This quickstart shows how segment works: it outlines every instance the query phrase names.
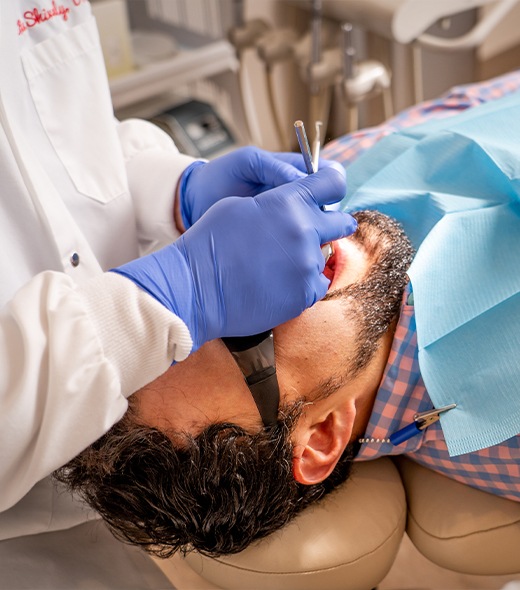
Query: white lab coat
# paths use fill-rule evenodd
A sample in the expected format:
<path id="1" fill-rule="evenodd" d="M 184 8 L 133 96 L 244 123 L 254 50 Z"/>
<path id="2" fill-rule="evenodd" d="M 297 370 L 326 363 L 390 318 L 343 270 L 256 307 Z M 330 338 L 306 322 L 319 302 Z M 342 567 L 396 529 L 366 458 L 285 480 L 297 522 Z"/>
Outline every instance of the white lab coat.
<path id="1" fill-rule="evenodd" d="M 95 23 L 87 0 L 7 0 L 0 4 L 0 308 L 0 539 L 64 528 L 85 519 L 63 498 L 59 501 L 45 477 L 103 434 L 125 413 L 128 395 L 166 370 L 173 359 L 182 360 L 191 350 L 191 339 L 184 323 L 122 276 L 103 272 L 178 237 L 173 222 L 173 199 L 179 175 L 193 159 L 180 154 L 169 138 L 154 126 L 141 120 L 118 123 L 114 120 Z"/>

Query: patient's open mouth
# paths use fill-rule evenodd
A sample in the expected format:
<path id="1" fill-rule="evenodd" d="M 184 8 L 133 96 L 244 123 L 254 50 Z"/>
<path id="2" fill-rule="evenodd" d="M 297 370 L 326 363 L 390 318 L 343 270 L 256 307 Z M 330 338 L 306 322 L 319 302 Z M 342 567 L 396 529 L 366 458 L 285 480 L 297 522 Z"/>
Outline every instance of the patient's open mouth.
<path id="1" fill-rule="evenodd" d="M 357 259 L 355 255 L 358 249 L 353 247 L 352 241 L 347 238 L 342 238 L 331 243 L 332 247 L 332 254 L 326 262 L 323 274 L 331 281 L 328 290 L 329 292 L 336 289 L 345 279 L 345 272 L 347 265 L 351 264 Z"/>
<path id="2" fill-rule="evenodd" d="M 332 284 L 334 278 L 336 266 L 336 252 L 333 243 L 329 243 L 332 248 L 332 253 L 326 261 L 325 267 L 323 273 L 331 282 L 329 289 Z"/>

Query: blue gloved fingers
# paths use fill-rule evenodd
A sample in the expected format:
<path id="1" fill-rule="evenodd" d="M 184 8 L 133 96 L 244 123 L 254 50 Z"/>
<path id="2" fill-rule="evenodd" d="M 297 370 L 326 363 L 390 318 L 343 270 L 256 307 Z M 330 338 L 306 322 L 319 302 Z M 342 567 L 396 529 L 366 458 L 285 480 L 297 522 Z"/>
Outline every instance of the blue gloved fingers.
<path id="1" fill-rule="evenodd" d="M 315 227 L 319 232 L 322 244 L 331 241 L 350 235 L 357 230 L 357 222 L 350 214 L 333 209 L 335 205 L 340 202 L 346 191 L 346 177 L 344 168 L 333 165 L 323 169 L 299 182 L 320 207 L 332 206 L 332 209 L 316 211 Z"/>
<path id="2" fill-rule="evenodd" d="M 299 180 L 270 190 L 254 198 L 230 197 L 219 202 L 173 245 L 183 250 L 195 286 L 197 318 L 190 330 L 197 347 L 207 340 L 225 336 L 243 336 L 264 331 L 295 317 L 326 294 L 330 281 L 322 274 L 325 266 L 320 244 L 350 233 L 347 214 L 322 212 L 314 199 L 306 194 L 303 199 Z M 321 190 L 321 184 L 330 186 L 323 178 L 316 190 Z"/>
<path id="3" fill-rule="evenodd" d="M 254 198 L 261 204 L 265 203 L 266 207 L 287 207 L 286 219 L 285 223 L 287 232 L 293 223 L 296 227 L 295 232 L 304 230 L 306 225 L 312 226 L 319 234 L 319 245 L 350 235 L 357 229 L 357 222 L 353 217 L 346 213 L 338 211 L 322 211 L 319 206 L 340 201 L 344 196 L 346 189 L 345 173 L 343 168 L 329 167 L 307 176 L 291 184 L 291 192 L 288 188 L 281 191 L 282 187 L 268 191 Z M 291 199 L 295 202 L 290 206 L 289 203 L 276 204 L 276 197 L 282 199 Z M 309 210 L 308 204 L 313 205 Z"/>
<path id="4" fill-rule="evenodd" d="M 244 181 L 249 183 L 253 187 L 257 186 L 257 190 L 249 193 L 249 196 L 254 196 L 258 193 L 298 179 L 304 176 L 304 172 L 285 158 L 271 152 L 251 147 L 241 148 L 242 153 L 249 157 L 243 160 L 248 163 L 247 167 L 241 166 L 239 162 L 235 162 L 240 168 L 235 171 L 236 177 L 241 174 Z M 243 196 L 236 193 L 233 194 L 237 196 Z"/>
<path id="5" fill-rule="evenodd" d="M 331 281 L 326 278 L 324 274 L 320 274 L 317 284 L 316 291 L 316 299 L 314 302 L 321 300 L 327 294 Z"/>
<path id="6" fill-rule="evenodd" d="M 200 177 L 204 176 L 222 196 L 253 196 L 259 192 L 297 179 L 302 176 L 298 168 L 278 158 L 271 152 L 251 146 L 239 148 L 206 164 L 205 170 L 199 170 L 196 174 Z"/>
<path id="7" fill-rule="evenodd" d="M 193 339 L 195 350 L 208 340 L 228 336 L 243 336 L 263 332 L 299 315 L 302 311 L 324 296 L 329 283 L 322 273 L 325 266 L 320 244 L 348 234 L 353 229 L 350 217 L 344 213 L 321 211 L 320 204 L 341 200 L 345 190 L 344 174 L 333 167 L 327 167 L 317 173 L 279 186 L 254 197 L 228 197 L 217 201 L 174 243 L 150 255 L 131 262 L 115 270 L 142 288 L 185 322 Z M 193 167 L 192 177 L 211 164 Z"/>
<path id="8" fill-rule="evenodd" d="M 344 169 L 331 166 L 320 170 L 314 174 L 305 176 L 293 183 L 294 190 L 291 194 L 292 198 L 297 198 L 298 195 L 309 203 L 313 202 L 320 206 L 334 203 L 339 201 L 345 196 L 346 190 L 346 177 Z M 287 193 L 280 192 L 275 194 L 281 197 Z M 267 193 L 257 196 L 259 199 L 266 195 Z"/>
<path id="9" fill-rule="evenodd" d="M 336 211 L 320 211 L 317 215 L 321 217 L 315 221 L 317 230 L 319 234 L 322 245 L 329 242 L 351 235 L 357 230 L 357 223 L 356 219 L 346 212 Z"/>
<path id="10" fill-rule="evenodd" d="M 196 168 L 206 165 L 206 162 L 198 160 L 188 166 L 184 171 L 180 179 L 178 197 L 180 201 L 180 210 L 183 224 L 186 229 L 192 225 L 193 213 L 193 203 L 187 194 L 187 189 L 188 183 L 192 174 Z"/>
<path id="11" fill-rule="evenodd" d="M 273 154 L 281 160 L 290 164 L 306 174 L 307 174 L 306 169 L 305 163 L 301 152 L 277 152 Z M 328 167 L 334 167 L 341 171 L 344 167 L 338 162 L 331 160 L 323 158 L 319 158 L 318 165 L 318 170 Z"/>
<path id="12" fill-rule="evenodd" d="M 295 180 L 304 176 L 303 172 L 289 161 L 270 152 L 253 147 L 243 147 L 209 162 L 197 162 L 189 166 L 182 175 L 179 187 L 180 207 L 184 225 L 188 228 L 199 219 L 214 204 L 221 199 L 230 196 L 253 196 L 275 187 Z"/>

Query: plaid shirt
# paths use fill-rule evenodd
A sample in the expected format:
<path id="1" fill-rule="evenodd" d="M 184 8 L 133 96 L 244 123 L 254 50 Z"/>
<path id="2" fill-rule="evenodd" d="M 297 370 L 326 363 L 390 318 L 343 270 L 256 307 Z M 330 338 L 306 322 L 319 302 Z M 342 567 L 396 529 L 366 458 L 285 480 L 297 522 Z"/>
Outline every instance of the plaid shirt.
<path id="1" fill-rule="evenodd" d="M 405 298 L 388 361 L 365 434 L 365 440 L 356 458 L 360 461 L 375 459 L 382 456 L 404 454 L 415 461 L 433 470 L 470 486 L 520 502 L 520 435 L 487 449 L 454 457 L 449 456 L 439 421 L 434 423 L 419 434 L 396 446 L 389 442 L 381 442 L 398 430 L 413 422 L 413 415 L 433 408 L 420 373 L 414 312 L 409 287 L 405 293 Z"/>
<path id="2" fill-rule="evenodd" d="M 405 294 L 399 323 L 397 327 L 391 351 L 365 435 L 368 442 L 363 443 L 356 459 L 360 461 L 375 459 L 382 456 L 404 454 L 418 463 L 467 485 L 520 502 L 520 435 L 487 449 L 454 457 L 449 456 L 439 421 L 433 424 L 419 434 L 397 446 L 385 441 L 391 434 L 413 422 L 413 417 L 416 413 L 429 410 L 433 407 L 420 374 L 413 304 L 409 286 Z M 404 111 L 384 124 L 347 135 L 327 144 L 322 153 L 323 157 L 337 160 L 346 166 L 382 138 L 401 129 L 422 123 L 433 118 L 449 117 L 469 108 L 499 98 L 520 88 L 520 70 L 486 82 L 455 87 L 441 98 L 422 103 Z"/>

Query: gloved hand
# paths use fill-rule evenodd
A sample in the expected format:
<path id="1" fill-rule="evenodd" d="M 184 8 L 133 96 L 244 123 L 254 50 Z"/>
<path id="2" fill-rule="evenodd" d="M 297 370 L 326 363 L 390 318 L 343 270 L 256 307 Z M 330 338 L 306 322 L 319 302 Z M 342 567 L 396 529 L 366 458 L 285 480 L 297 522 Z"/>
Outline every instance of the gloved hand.
<path id="1" fill-rule="evenodd" d="M 330 167 L 291 183 L 267 191 L 255 197 L 229 197 L 221 200 L 209 209 L 206 214 L 174 243 L 152 254 L 119 267 L 115 271 L 132 280 L 185 322 L 193 339 L 195 351 L 205 342 L 219 337 L 252 335 L 270 329 L 296 316 L 325 295 L 330 281 L 323 275 L 324 259 L 320 249 L 322 244 L 350 234 L 356 229 L 356 222 L 350 215 L 337 211 L 322 211 L 319 206 L 337 201 L 344 196 L 346 187 L 344 172 Z"/>
<path id="2" fill-rule="evenodd" d="M 233 196 L 255 196 L 265 191 L 302 177 L 306 175 L 303 157 L 300 153 L 273 153 L 253 147 L 243 147 L 209 162 L 196 161 L 185 170 L 181 178 L 179 188 L 180 210 L 185 228 L 191 227 L 211 206 L 224 197 Z M 320 168 L 333 164 L 325 160 L 320 160 Z"/>

